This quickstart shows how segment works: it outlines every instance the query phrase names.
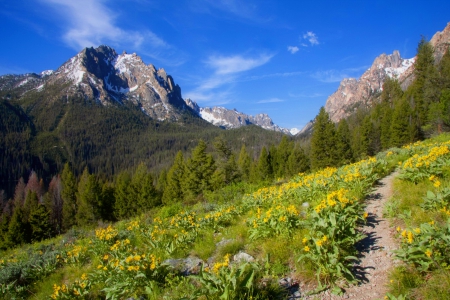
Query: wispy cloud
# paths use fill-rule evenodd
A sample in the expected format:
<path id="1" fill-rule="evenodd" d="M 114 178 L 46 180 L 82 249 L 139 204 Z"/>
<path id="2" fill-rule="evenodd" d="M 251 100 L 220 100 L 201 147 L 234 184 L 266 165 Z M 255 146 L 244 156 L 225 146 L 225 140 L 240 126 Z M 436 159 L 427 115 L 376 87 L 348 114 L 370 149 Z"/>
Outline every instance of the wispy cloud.
<path id="1" fill-rule="evenodd" d="M 23 74 L 31 72 L 28 70 L 30 69 L 21 68 L 23 67 L 11 66 L 4 66 L 0 65 L 0 75 L 9 74 Z"/>
<path id="2" fill-rule="evenodd" d="M 219 18 L 228 17 L 227 15 L 231 15 L 240 18 L 240 19 L 257 23 L 264 23 L 271 20 L 271 17 L 264 17 L 260 15 L 259 9 L 259 5 L 253 3 L 249 1 L 231 0 L 191 0 L 190 3 L 192 9 L 197 12 L 210 14 L 214 16 Z"/>
<path id="3" fill-rule="evenodd" d="M 215 69 L 215 73 L 220 75 L 227 74 L 237 73 L 249 70 L 260 66 L 268 62 L 274 55 L 270 55 L 263 54 L 258 57 L 254 58 L 245 58 L 239 55 L 226 57 L 227 56 L 210 56 L 206 62 L 207 65 L 212 68 Z"/>
<path id="4" fill-rule="evenodd" d="M 213 70 L 213 73 L 199 82 L 198 86 L 194 89 L 186 93 L 185 96 L 199 102 L 209 102 L 214 101 L 215 104 L 219 103 L 224 104 L 232 102 L 232 97 L 233 93 L 232 88 L 235 83 L 242 81 L 242 73 L 263 65 L 269 62 L 273 55 L 261 54 L 253 57 L 240 55 L 226 56 L 209 56 L 205 63 L 207 67 Z"/>
<path id="5" fill-rule="evenodd" d="M 266 78 L 275 77 L 284 77 L 297 76 L 305 74 L 307 72 L 301 71 L 295 71 L 297 72 L 292 72 L 274 73 L 270 74 L 256 75 L 245 77 L 240 79 L 240 81 L 253 81 L 262 79 Z"/>
<path id="6" fill-rule="evenodd" d="M 368 66 L 363 66 L 361 67 L 344 69 L 342 70 L 336 70 L 334 69 L 322 71 L 318 71 L 310 75 L 312 77 L 322 82 L 329 83 L 342 81 L 345 78 L 355 78 L 360 77 L 362 72 L 366 70 L 367 70 Z"/>
<path id="7" fill-rule="evenodd" d="M 300 94 L 288 93 L 289 96 L 293 98 L 313 98 L 322 97 L 326 95 L 320 93 L 304 94 L 305 93 Z"/>
<path id="8" fill-rule="evenodd" d="M 287 50 L 293 54 L 295 54 L 298 50 L 299 52 L 299 48 L 296 46 L 289 46 L 288 45 Z"/>
<path id="9" fill-rule="evenodd" d="M 157 57 L 162 50 L 167 50 L 172 47 L 160 37 L 150 30 L 137 31 L 124 29 L 117 25 L 117 13 L 108 8 L 104 0 L 79 0 L 75 1 L 57 0 L 39 0 L 43 3 L 51 7 L 55 13 L 55 17 L 59 18 L 63 22 L 58 22 L 64 31 L 62 38 L 68 46 L 76 50 L 86 47 L 97 46 L 103 44 L 107 44 L 124 48 L 131 47 L 142 52 L 147 51 Z"/>
<path id="10" fill-rule="evenodd" d="M 272 98 L 268 99 L 262 100 L 255 102 L 259 104 L 269 103 L 273 103 L 284 102 L 284 100 L 277 98 Z"/>
<path id="11" fill-rule="evenodd" d="M 309 41 L 310 45 L 314 46 L 315 45 L 319 45 L 319 41 L 317 36 L 314 32 L 310 31 L 306 32 L 308 33 L 303 34 L 303 39 L 307 39 L 305 40 Z"/>

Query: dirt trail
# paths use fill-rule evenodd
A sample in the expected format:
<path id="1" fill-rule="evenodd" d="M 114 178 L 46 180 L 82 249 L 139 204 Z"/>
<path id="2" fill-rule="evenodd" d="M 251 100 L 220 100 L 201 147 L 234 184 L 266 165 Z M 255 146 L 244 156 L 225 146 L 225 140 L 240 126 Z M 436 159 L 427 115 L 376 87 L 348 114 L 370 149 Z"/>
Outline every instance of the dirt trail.
<path id="1" fill-rule="evenodd" d="M 368 213 L 367 224 L 362 228 L 362 232 L 367 236 L 357 245 L 360 252 L 360 260 L 357 266 L 355 266 L 357 278 L 361 281 L 359 285 L 347 288 L 343 296 L 337 296 L 332 294 L 328 291 L 315 295 L 303 298 L 304 299 L 328 299 L 332 300 L 343 299 L 351 299 L 366 300 L 383 299 L 387 292 L 388 272 L 394 265 L 393 255 L 392 250 L 396 250 L 396 244 L 393 238 L 395 229 L 389 227 L 389 221 L 383 218 L 382 214 L 385 203 L 392 195 L 392 181 L 398 173 L 394 172 L 380 181 L 376 188 L 368 197 L 366 210 Z"/>

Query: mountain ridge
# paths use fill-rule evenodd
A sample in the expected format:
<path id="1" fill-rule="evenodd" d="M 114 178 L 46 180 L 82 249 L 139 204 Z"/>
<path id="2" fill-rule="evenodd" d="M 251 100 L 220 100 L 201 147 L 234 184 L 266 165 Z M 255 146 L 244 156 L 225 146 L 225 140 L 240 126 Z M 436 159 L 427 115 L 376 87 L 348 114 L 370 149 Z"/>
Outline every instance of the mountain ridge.
<path id="1" fill-rule="evenodd" d="M 399 81 L 403 90 L 407 88 L 414 79 L 414 64 L 416 57 L 408 59 L 402 58 L 398 50 L 394 50 L 392 54 L 388 55 L 384 53 L 376 57 L 370 68 L 363 73 L 360 78 L 344 78 L 335 92 L 327 98 L 325 105 L 325 109 L 334 123 L 351 115 L 357 108 L 363 105 L 371 105 L 375 95 L 381 93 L 383 84 L 386 77 L 397 78 Z M 430 41 L 435 51 L 434 54 L 436 62 L 439 62 L 450 44 L 450 21 L 442 32 L 439 31 L 434 34 Z"/>
<path id="2" fill-rule="evenodd" d="M 120 55 L 112 48 L 104 44 L 96 48 L 85 48 L 76 55 L 66 61 L 55 71 L 47 70 L 37 74 L 33 73 L 17 75 L 8 75 L 0 76 L 0 90 L 10 90 L 19 88 L 23 90 L 22 95 L 31 90 L 40 91 L 49 85 L 67 85 L 59 93 L 59 97 L 67 99 L 71 96 L 77 96 L 87 99 L 95 99 L 100 105 L 107 106 L 113 104 L 123 105 L 124 103 L 129 102 L 138 107 L 148 116 L 159 121 L 167 120 L 177 122 L 181 120 L 181 115 L 187 112 L 203 119 L 214 125 L 227 129 L 235 128 L 252 124 L 267 130 L 271 130 L 293 135 L 289 129 L 282 128 L 275 124 L 267 114 L 260 114 L 256 116 L 251 116 L 237 112 L 237 119 L 219 119 L 220 116 L 230 117 L 233 111 L 221 107 L 201 108 L 190 99 L 183 99 L 180 88 L 163 68 L 157 69 L 151 64 L 146 65 L 136 53 L 129 54 L 125 51 Z"/>

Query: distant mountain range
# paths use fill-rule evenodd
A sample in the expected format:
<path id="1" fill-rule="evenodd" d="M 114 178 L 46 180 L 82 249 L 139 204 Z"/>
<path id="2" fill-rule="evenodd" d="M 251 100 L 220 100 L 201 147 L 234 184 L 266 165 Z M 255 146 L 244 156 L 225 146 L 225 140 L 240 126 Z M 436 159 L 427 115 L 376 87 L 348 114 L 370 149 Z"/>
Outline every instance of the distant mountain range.
<path id="1" fill-rule="evenodd" d="M 130 103 L 138 107 L 147 115 L 156 120 L 179 121 L 182 113 L 188 111 L 217 126 L 227 129 L 236 128 L 252 124 L 266 129 L 293 135 L 297 133 L 297 129 L 290 130 L 277 126 L 267 114 L 259 114 L 255 116 L 251 116 L 221 107 L 201 108 L 191 99 L 184 100 L 181 95 L 181 90 L 170 75 L 167 75 L 164 69 L 156 69 L 152 64 L 146 65 L 136 53 L 130 54 L 125 52 L 119 55 L 115 50 L 108 46 L 103 45 L 96 48 L 86 48 L 63 64 L 55 71 L 45 71 L 40 74 L 8 75 L 0 76 L 0 90 L 20 89 L 23 94 L 31 90 L 40 91 L 48 86 L 58 84 L 66 87 L 59 91 L 58 97 L 80 96 L 89 99 L 95 99 L 99 104 L 107 106 L 113 103 L 119 104 Z"/>
<path id="2" fill-rule="evenodd" d="M 234 109 L 232 110 L 217 106 L 213 107 L 206 107 L 202 108 L 194 101 L 190 99 L 186 99 L 185 102 L 190 107 L 201 117 L 214 125 L 227 129 L 237 128 L 248 125 L 255 125 L 267 130 L 282 132 L 286 134 L 295 135 L 300 131 L 296 128 L 290 129 L 282 128 L 273 123 L 272 119 L 266 114 L 260 114 L 253 116 L 242 113 Z"/>

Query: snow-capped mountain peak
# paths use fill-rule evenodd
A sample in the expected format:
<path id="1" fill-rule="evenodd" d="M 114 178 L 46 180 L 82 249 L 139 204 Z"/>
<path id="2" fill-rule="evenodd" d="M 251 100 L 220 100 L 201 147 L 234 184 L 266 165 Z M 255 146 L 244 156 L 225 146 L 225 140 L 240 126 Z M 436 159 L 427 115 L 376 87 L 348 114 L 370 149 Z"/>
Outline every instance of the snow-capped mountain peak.
<path id="1" fill-rule="evenodd" d="M 292 131 L 288 129 L 282 128 L 273 123 L 272 119 L 266 114 L 258 114 L 253 116 L 242 113 L 234 109 L 228 109 L 220 106 L 200 108 L 197 103 L 190 99 L 185 99 L 186 105 L 192 108 L 200 117 L 216 126 L 228 129 L 237 128 L 248 125 L 255 125 L 263 128 L 267 130 L 271 130 L 285 133 L 295 135 L 296 129 Z"/>

